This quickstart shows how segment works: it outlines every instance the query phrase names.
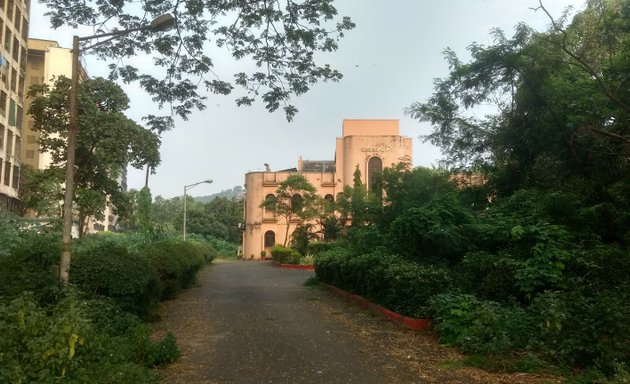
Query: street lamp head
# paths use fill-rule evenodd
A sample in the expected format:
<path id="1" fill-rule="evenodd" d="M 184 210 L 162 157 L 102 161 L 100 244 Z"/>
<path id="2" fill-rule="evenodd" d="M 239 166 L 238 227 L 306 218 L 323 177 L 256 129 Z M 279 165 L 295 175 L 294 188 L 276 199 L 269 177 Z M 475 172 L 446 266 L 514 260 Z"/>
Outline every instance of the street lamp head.
<path id="1" fill-rule="evenodd" d="M 208 179 L 202 182 L 204 183 L 208 183 L 209 184 L 213 182 L 213 180 L 212 179 Z"/>
<path id="2" fill-rule="evenodd" d="M 149 26 L 149 30 L 152 32 L 163 32 L 171 30 L 176 24 L 176 19 L 169 13 L 163 14 L 159 16 L 152 21 Z"/>

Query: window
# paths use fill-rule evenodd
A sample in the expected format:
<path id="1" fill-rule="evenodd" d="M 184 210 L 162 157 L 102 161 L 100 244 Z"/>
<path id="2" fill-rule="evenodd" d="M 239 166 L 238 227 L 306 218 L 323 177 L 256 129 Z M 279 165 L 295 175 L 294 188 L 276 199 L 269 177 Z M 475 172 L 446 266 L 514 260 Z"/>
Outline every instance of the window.
<path id="1" fill-rule="evenodd" d="M 269 230 L 270 231 L 266 231 L 264 235 L 264 247 L 266 248 L 271 247 L 275 245 L 275 234 L 273 231 Z"/>
<path id="2" fill-rule="evenodd" d="M 14 36 L 13 39 L 13 47 L 12 56 L 16 63 L 19 61 L 19 55 L 20 45 L 17 36 Z"/>
<path id="3" fill-rule="evenodd" d="M 15 14 L 13 22 L 15 26 L 17 31 L 19 32 L 21 31 L 21 27 L 22 15 L 20 9 L 16 7 Z"/>
<path id="4" fill-rule="evenodd" d="M 0 149 L 3 149 L 4 147 L 4 135 L 5 129 L 4 125 L 0 124 Z M 1 165 L 1 161 L 0 163 Z"/>
<path id="5" fill-rule="evenodd" d="M 13 20 L 14 0 L 8 0 L 6 11 L 7 19 L 12 20 Z"/>
<path id="6" fill-rule="evenodd" d="M 37 143 L 35 135 L 27 135 L 26 141 L 27 139 L 27 144 L 35 144 Z"/>
<path id="7" fill-rule="evenodd" d="M 368 162 L 368 190 L 373 193 L 378 193 L 381 188 L 382 161 L 379 157 L 371 157 Z"/>
<path id="8" fill-rule="evenodd" d="M 9 53 L 11 52 L 11 44 L 12 38 L 11 31 L 8 25 L 6 27 L 5 25 L 4 43 L 4 47 L 8 54 Z"/>
<path id="9" fill-rule="evenodd" d="M 19 160 L 21 157 L 21 137 L 17 135 L 15 137 L 15 157 Z"/>
<path id="10" fill-rule="evenodd" d="M 18 79 L 18 94 L 19 98 L 21 98 L 23 97 L 24 85 L 24 78 L 21 76 L 19 76 Z"/>
<path id="11" fill-rule="evenodd" d="M 16 121 L 15 110 L 16 105 L 15 101 L 11 98 L 10 97 L 9 104 L 9 111 L 8 122 L 9 126 L 15 126 Z"/>
<path id="12" fill-rule="evenodd" d="M 24 40 L 28 40 L 29 24 L 26 18 L 24 17 L 23 16 L 22 29 L 22 36 Z"/>
<path id="13" fill-rule="evenodd" d="M 10 86 L 11 91 L 16 92 L 17 82 L 17 72 L 15 68 L 12 68 L 11 73 L 11 78 L 10 82 L 11 88 Z"/>
<path id="14" fill-rule="evenodd" d="M 21 106 L 17 105 L 16 125 L 16 126 L 21 133 L 23 122 L 23 110 Z"/>
<path id="15" fill-rule="evenodd" d="M 293 213 L 297 213 L 302 211 L 303 209 L 303 199 L 301 195 L 297 194 L 296 194 L 292 196 L 291 201 L 291 209 Z"/>
<path id="16" fill-rule="evenodd" d="M 10 179 L 11 165 L 8 160 L 7 162 L 5 159 L 4 166 L 4 184 L 9 187 L 11 179 L 10 181 Z"/>
<path id="17" fill-rule="evenodd" d="M 34 159 L 35 157 L 35 151 L 33 150 L 26 150 L 25 153 L 25 158 L 28 159 Z"/>
<path id="18" fill-rule="evenodd" d="M 325 195 L 324 199 L 330 203 L 334 203 L 334 198 L 332 194 L 328 194 L 326 195 Z"/>
<path id="19" fill-rule="evenodd" d="M 30 83 L 33 84 L 39 84 L 39 76 L 31 76 L 30 79 Z M 31 64 L 31 68 L 35 69 L 39 69 L 37 68 L 33 68 L 35 67 L 34 63 L 32 66 Z M 37 66 L 39 66 L 38 63 Z"/>
<path id="20" fill-rule="evenodd" d="M 6 116 L 6 111 L 7 95 L 4 91 L 0 91 L 0 115 L 5 116 Z"/>
<path id="21" fill-rule="evenodd" d="M 13 132 L 10 130 L 8 130 L 7 133 L 6 152 L 5 152 L 7 156 L 11 156 L 13 152 Z"/>
<path id="22" fill-rule="evenodd" d="M 19 179 L 20 171 L 20 167 L 14 165 L 13 168 L 13 178 L 12 183 L 13 188 L 17 189 L 19 185 Z"/>

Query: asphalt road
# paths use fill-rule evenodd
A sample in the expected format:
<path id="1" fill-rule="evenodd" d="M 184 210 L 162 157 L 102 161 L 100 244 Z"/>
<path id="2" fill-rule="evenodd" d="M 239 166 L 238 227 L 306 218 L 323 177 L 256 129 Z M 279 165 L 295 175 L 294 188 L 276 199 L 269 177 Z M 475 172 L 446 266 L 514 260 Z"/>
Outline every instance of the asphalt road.
<path id="1" fill-rule="evenodd" d="M 357 327 L 351 327 L 333 312 L 322 310 L 320 300 L 329 294 L 320 289 L 304 286 L 304 282 L 315 273 L 307 271 L 287 270 L 273 267 L 267 262 L 231 262 L 212 265 L 200 276 L 200 286 L 184 293 L 182 297 L 167 305 L 163 320 L 158 327 L 164 330 L 174 330 L 183 353 L 183 357 L 165 372 L 164 383 L 396 383 L 422 382 L 410 372 L 406 372 L 400 366 L 388 363 L 391 359 L 387 354 L 357 334 Z"/>

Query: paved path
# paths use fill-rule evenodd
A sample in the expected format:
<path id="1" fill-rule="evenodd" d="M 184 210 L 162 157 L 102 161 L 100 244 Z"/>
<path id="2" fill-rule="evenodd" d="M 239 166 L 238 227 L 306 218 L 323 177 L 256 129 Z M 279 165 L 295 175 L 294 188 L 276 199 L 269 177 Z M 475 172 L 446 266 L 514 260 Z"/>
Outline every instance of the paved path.
<path id="1" fill-rule="evenodd" d="M 269 262 L 224 262 L 208 267 L 200 276 L 199 286 L 185 292 L 177 299 L 166 303 L 162 309 L 162 320 L 153 326 L 157 336 L 169 331 L 175 333 L 183 357 L 164 371 L 164 383 L 327 383 L 451 383 L 520 382 L 507 378 L 487 377 L 474 370 L 455 371 L 439 368 L 444 360 L 456 360 L 460 357 L 452 351 L 437 345 L 432 336 L 407 330 L 380 317 L 371 314 L 331 295 L 323 289 L 304 286 L 304 282 L 314 274 L 308 271 L 286 270 L 272 267 Z"/>

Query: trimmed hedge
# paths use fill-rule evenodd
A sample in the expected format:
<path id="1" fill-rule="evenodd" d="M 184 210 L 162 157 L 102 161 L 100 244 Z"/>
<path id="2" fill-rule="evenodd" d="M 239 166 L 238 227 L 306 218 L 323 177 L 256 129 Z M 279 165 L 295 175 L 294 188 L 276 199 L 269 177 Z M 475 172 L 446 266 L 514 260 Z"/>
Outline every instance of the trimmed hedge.
<path id="1" fill-rule="evenodd" d="M 140 251 L 142 256 L 145 256 L 158 273 L 162 286 L 162 299 L 167 299 L 175 297 L 182 289 L 190 287 L 194 284 L 197 272 L 202 268 L 205 263 L 204 253 L 200 246 L 194 243 L 176 239 L 168 239 L 155 242 L 148 245 Z"/>
<path id="2" fill-rule="evenodd" d="M 291 248 L 286 247 L 279 245 L 274 245 L 271 249 L 271 253 L 273 260 L 279 263 L 286 264 L 299 264 L 302 257 L 299 252 Z"/>
<path id="3" fill-rule="evenodd" d="M 83 247 L 73 256 L 70 277 L 71 281 L 83 290 L 112 298 L 125 310 L 143 317 L 147 317 L 159 302 L 162 291 L 160 280 L 155 268 L 146 258 L 130 252 L 125 246 L 108 241 L 102 241 L 90 247 Z"/>
<path id="4" fill-rule="evenodd" d="M 389 254 L 383 249 L 379 249 L 371 253 L 357 256 L 342 248 L 337 248 L 322 254 L 316 258 L 315 265 L 316 274 L 319 280 L 364 297 L 386 308 L 407 316 L 418 317 L 427 317 L 429 300 L 434 295 L 449 289 L 451 285 L 451 279 L 446 268 L 435 266 L 420 265 L 406 260 L 399 256 Z"/>

